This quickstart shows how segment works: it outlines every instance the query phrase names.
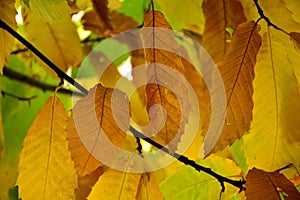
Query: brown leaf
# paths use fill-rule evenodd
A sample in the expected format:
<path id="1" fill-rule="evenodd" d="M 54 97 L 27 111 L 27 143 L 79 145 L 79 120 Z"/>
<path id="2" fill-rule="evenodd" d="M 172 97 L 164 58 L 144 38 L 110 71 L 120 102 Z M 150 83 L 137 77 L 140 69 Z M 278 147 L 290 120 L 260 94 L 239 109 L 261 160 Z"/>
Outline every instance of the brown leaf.
<path id="1" fill-rule="evenodd" d="M 222 1 L 216 0 L 207 0 L 203 2 L 203 10 L 206 20 L 204 32 L 203 37 L 203 46 L 211 56 L 216 63 L 221 61 L 229 46 L 230 40 L 231 42 L 231 37 L 227 30 L 229 28 L 235 30 L 238 24 L 246 21 L 246 19 L 243 12 L 243 8 L 240 2 L 236 0 L 226 0 Z"/>
<path id="2" fill-rule="evenodd" d="M 231 144 L 242 136 L 249 129 L 252 118 L 252 113 L 253 103 L 252 99 L 253 89 L 252 82 L 254 78 L 254 66 L 256 62 L 256 56 L 261 45 L 261 38 L 258 32 L 258 28 L 254 22 L 246 22 L 238 26 L 233 37 L 233 39 L 223 61 L 219 64 L 218 68 L 222 77 L 226 92 L 227 99 L 226 120 L 220 137 L 215 133 L 211 133 L 214 135 L 206 135 L 203 146 L 204 154 L 202 155 L 206 156 L 210 153 L 216 152 Z M 218 141 L 212 150 L 212 143 L 218 139 Z M 225 117 L 225 113 L 220 113 L 218 117 Z M 204 133 L 206 133 L 208 125 L 204 125 Z M 213 92 L 219 92 L 218 88 Z M 219 123 L 213 126 L 220 126 Z"/>
<path id="3" fill-rule="evenodd" d="M 86 200 L 88 196 L 92 189 L 92 188 L 98 180 L 101 175 L 102 175 L 104 170 L 103 167 L 98 167 L 97 169 L 90 174 L 88 174 L 82 177 L 79 176 L 78 179 L 78 187 L 75 191 L 75 199 L 78 200 Z"/>
<path id="4" fill-rule="evenodd" d="M 105 35 L 111 35 L 113 28 L 112 24 L 111 23 L 109 15 L 108 0 L 92 0 L 93 6 L 94 9 L 97 15 L 101 22 L 102 22 Z"/>
<path id="5" fill-rule="evenodd" d="M 115 12 L 117 11 L 112 11 L 110 14 L 111 18 L 111 22 L 113 25 L 114 29 L 112 30 L 109 29 L 109 32 L 106 26 L 98 17 L 96 12 L 94 11 L 90 11 L 85 14 L 82 19 L 84 28 L 87 30 L 90 30 L 95 33 L 101 36 L 108 37 L 112 35 L 110 34 L 116 34 L 124 31 L 130 29 L 138 27 L 137 22 L 136 22 L 130 17 L 128 17 L 120 13 Z"/>
<path id="6" fill-rule="evenodd" d="M 174 39 L 173 31 L 168 31 L 167 29 L 171 30 L 171 27 L 165 19 L 162 13 L 151 11 L 145 15 L 144 27 L 155 27 L 150 30 L 144 28 L 141 36 L 145 46 L 149 46 L 153 47 L 145 49 L 145 54 L 147 65 L 146 75 L 147 83 L 146 89 L 147 107 L 148 112 L 152 121 L 150 128 L 145 132 L 153 134 L 156 133 L 155 140 L 164 145 L 168 144 L 171 152 L 175 151 L 182 135 L 186 124 L 188 120 L 188 116 L 190 111 L 188 91 L 184 76 L 184 67 L 181 61 L 181 57 L 178 55 L 180 50 L 179 46 Z M 158 49 L 159 46 L 164 46 L 169 45 L 174 53 L 162 49 Z M 165 28 L 159 30 L 155 28 Z M 160 104 L 160 108 L 156 106 Z"/>
<path id="7" fill-rule="evenodd" d="M 8 61 L 10 56 L 10 53 L 13 47 L 14 42 L 14 38 L 7 32 L 3 29 L 0 29 L 0 75 L 2 75 L 2 70 L 4 66 L 4 65 L 8 65 Z M 17 28 L 17 25 L 15 20 L 15 16 L 17 13 L 14 6 L 16 1 L 12 0 L 7 0 L 5 1 L 0 1 L 0 19 L 2 20 L 15 29 Z"/>
<path id="8" fill-rule="evenodd" d="M 291 38 L 294 43 L 295 49 L 298 49 L 296 50 L 300 51 L 300 33 L 294 32 L 293 32 L 289 33 L 289 34 Z"/>
<path id="9" fill-rule="evenodd" d="M 154 177 L 153 174 L 149 173 L 143 173 L 141 176 L 140 180 L 136 197 L 137 200 L 145 200 L 143 199 L 152 200 L 156 200 L 163 199 L 163 196 L 160 190 L 159 186 Z"/>
<path id="10" fill-rule="evenodd" d="M 125 94 L 118 90 L 104 88 L 99 84 L 90 90 L 88 96 L 83 98 L 77 102 L 73 109 L 73 112 L 69 120 L 69 123 L 67 128 L 69 147 L 76 168 L 79 175 L 83 176 L 93 171 L 97 168 L 102 165 L 95 157 L 103 159 L 108 163 L 114 160 L 114 157 L 118 152 L 112 148 L 115 145 L 120 147 L 126 136 L 126 132 L 129 128 L 129 123 L 130 119 L 128 106 L 129 106 L 128 100 Z M 113 144 L 109 144 L 108 138 Z"/>
<path id="11" fill-rule="evenodd" d="M 289 200 L 293 200 L 300 199 L 300 194 L 291 182 L 282 174 L 275 172 L 266 172 L 262 170 L 254 168 L 253 167 L 248 173 L 246 177 L 246 195 L 247 199 L 252 200 L 280 200 L 280 193 L 283 194 L 284 198 L 285 199 Z"/>

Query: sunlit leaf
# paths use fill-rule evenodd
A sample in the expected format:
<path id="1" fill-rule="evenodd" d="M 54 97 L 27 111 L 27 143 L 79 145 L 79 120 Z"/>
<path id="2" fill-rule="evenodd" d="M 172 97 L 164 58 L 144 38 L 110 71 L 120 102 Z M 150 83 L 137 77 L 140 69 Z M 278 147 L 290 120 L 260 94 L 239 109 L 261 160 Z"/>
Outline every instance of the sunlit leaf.
<path id="1" fill-rule="evenodd" d="M 62 103 L 56 97 L 51 97 L 46 103 L 35 119 L 32 125 L 28 131 L 25 139 L 23 143 L 23 148 L 20 155 L 19 172 L 17 183 L 19 186 L 19 194 L 22 199 L 70 199 L 77 184 L 77 178 L 67 145 L 66 136 L 63 131 L 67 125 L 67 115 Z"/>
<path id="2" fill-rule="evenodd" d="M 217 66 L 220 72 L 225 86 L 227 99 L 227 105 L 225 122 L 224 127 L 219 127 L 223 129 L 220 137 L 216 133 L 206 134 L 203 146 L 204 150 L 204 155 L 218 151 L 229 145 L 233 144 L 233 142 L 241 137 L 250 127 L 250 123 L 252 119 L 252 110 L 253 106 L 252 97 L 253 91 L 252 82 L 254 78 L 254 66 L 256 62 L 256 56 L 261 44 L 261 38 L 259 34 L 257 25 L 253 22 L 248 22 L 241 24 L 237 27 L 228 51 L 225 56 L 223 61 Z M 219 140 L 211 151 L 212 143 L 216 141 L 217 138 Z M 225 117 L 225 113 L 220 113 L 219 117 Z M 205 133 L 208 126 L 204 126 Z M 213 126 L 220 126 L 219 123 Z"/>
<path id="3" fill-rule="evenodd" d="M 99 155 L 112 162 L 115 159 L 114 156 L 116 152 L 114 152 L 111 145 L 103 139 L 106 138 L 115 145 L 120 147 L 126 136 L 126 132 L 129 128 L 129 123 L 130 119 L 128 109 L 129 104 L 126 95 L 120 91 L 103 87 L 99 84 L 90 90 L 90 91 L 88 96 L 83 98 L 77 102 L 73 109 L 73 113 L 69 120 L 69 123 L 67 128 L 69 147 L 78 174 L 83 176 L 95 170 L 102 164 L 95 158 L 95 155 Z M 120 120 L 118 124 L 115 118 L 116 114 Z M 82 141 L 88 141 L 84 145 Z M 88 144 L 88 147 L 84 146 Z"/>
<path id="4" fill-rule="evenodd" d="M 300 199 L 300 194 L 296 189 L 294 185 L 282 174 L 275 172 L 266 172 L 262 170 L 254 168 L 248 172 L 248 173 L 246 177 L 246 195 L 247 199 L 252 200 L 280 200 L 280 193 L 282 193 L 284 197 L 284 199 L 290 199 L 291 200 L 296 199 Z"/>
<path id="5" fill-rule="evenodd" d="M 293 49 L 293 44 L 285 34 L 271 28 L 269 28 L 267 33 L 264 34 L 263 41 L 263 45 L 258 57 L 255 70 L 256 76 L 254 82 L 254 105 L 253 114 L 254 116 L 250 134 L 246 135 L 244 139 L 244 152 L 247 159 L 247 163 L 251 167 L 255 166 L 270 171 L 278 169 L 284 164 L 293 163 L 296 167 L 300 166 L 299 160 L 300 142 L 300 138 L 298 133 L 300 129 L 300 120 L 299 116 L 300 110 L 300 95 L 298 91 L 298 84 L 294 73 L 293 60 L 299 60 L 299 54 L 290 54 L 291 49 Z"/>
<path id="6" fill-rule="evenodd" d="M 208 52 L 215 62 L 220 62 L 227 50 L 231 41 L 231 37 L 229 33 L 228 33 L 226 29 L 230 28 L 234 30 L 236 29 L 237 25 L 247 20 L 246 19 L 243 12 L 243 8 L 240 2 L 236 0 L 226 0 L 224 1 L 214 0 L 203 1 L 203 11 L 206 19 L 205 23 L 205 27 L 203 35 L 203 46 Z"/>
<path id="7" fill-rule="evenodd" d="M 42 19 L 48 22 L 53 22 L 60 19 L 64 18 L 65 14 L 69 11 L 68 6 L 66 1 L 62 0 L 54 0 L 50 1 L 38 0 L 30 0 L 30 1 L 26 3 L 26 6 L 31 9 L 33 6 L 37 11 L 37 12 Z"/>
<path id="8" fill-rule="evenodd" d="M 14 38 L 7 32 L 3 29 L 0 29 L 0 53 L 1 51 L 0 58 L 0 75 L 2 75 L 2 70 L 4 65 L 8 65 L 8 62 L 10 55 L 14 42 Z M 4 1 L 0 1 L 0 19 L 15 29 L 17 28 L 17 25 L 15 20 L 15 16 L 17 13 L 14 7 L 15 1 L 13 0 L 8 0 Z"/>
<path id="9" fill-rule="evenodd" d="M 205 173 L 196 171 L 196 170 L 188 166 L 184 166 L 177 170 L 175 174 L 169 177 L 164 181 L 160 187 L 165 199 L 219 199 L 221 190 L 222 189 L 220 183 L 209 175 Z M 204 166 L 209 167 L 213 170 L 216 171 L 226 177 L 231 176 L 237 176 L 237 179 L 241 171 L 235 164 L 232 160 L 222 158 L 212 155 L 204 160 L 200 160 L 196 162 Z M 225 183 L 225 193 L 222 194 L 222 198 L 227 199 L 235 192 L 238 192 L 238 189 L 231 186 Z"/>
<path id="10" fill-rule="evenodd" d="M 180 77 L 180 75 L 184 75 L 184 67 L 181 61 L 181 57 L 177 54 L 161 49 L 156 49 L 158 44 L 158 43 L 170 45 L 175 52 L 179 52 L 179 47 L 174 38 L 173 34 L 172 34 L 166 30 L 171 28 L 167 21 L 164 18 L 163 14 L 159 12 L 154 12 L 150 11 L 145 16 L 145 20 L 144 27 L 153 27 L 151 31 L 145 31 L 142 36 L 143 41 L 149 43 L 153 48 L 145 49 L 145 57 L 147 65 L 146 76 L 148 83 L 146 87 L 147 103 L 147 107 L 152 123 L 151 130 L 147 133 L 157 133 L 155 137 L 157 141 L 164 145 L 169 145 L 171 152 L 175 151 L 182 135 L 187 122 L 189 113 L 190 111 L 188 91 L 184 77 Z M 154 28 L 165 28 L 164 30 L 159 32 Z M 150 108 L 157 104 L 163 107 Z"/>
<path id="11" fill-rule="evenodd" d="M 22 13 L 24 18 L 24 28 L 26 35 L 27 39 L 34 45 L 62 70 L 66 72 L 69 66 L 74 67 L 78 66 L 82 59 L 82 51 L 79 38 L 76 29 L 75 25 L 72 23 L 71 18 L 66 5 L 63 18 L 50 23 L 43 20 L 39 14 L 38 16 L 37 8 L 32 5 L 30 9 L 24 8 Z M 55 76 L 53 71 L 49 70 L 49 73 Z M 36 29 L 37 27 L 44 27 L 37 30 Z"/>
<path id="12" fill-rule="evenodd" d="M 138 189 L 139 183 L 141 178 L 141 174 L 137 173 L 131 173 L 125 172 L 131 168 L 136 167 L 134 162 L 127 162 L 127 160 L 132 158 L 123 158 L 119 158 L 118 162 L 121 164 L 128 163 L 122 167 L 124 167 L 124 171 L 118 171 L 114 169 L 110 168 L 100 177 L 98 181 L 93 188 L 91 193 L 88 198 L 90 200 L 106 199 L 110 200 L 121 199 L 135 199 Z"/>

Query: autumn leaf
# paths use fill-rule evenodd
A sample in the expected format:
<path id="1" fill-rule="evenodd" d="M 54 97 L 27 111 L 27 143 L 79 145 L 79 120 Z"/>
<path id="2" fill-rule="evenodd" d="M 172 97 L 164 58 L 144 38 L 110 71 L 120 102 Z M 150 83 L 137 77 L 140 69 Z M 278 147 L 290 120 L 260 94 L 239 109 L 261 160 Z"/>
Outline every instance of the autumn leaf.
<path id="1" fill-rule="evenodd" d="M 107 27 L 98 17 L 96 12 L 92 10 L 92 11 L 88 12 L 82 17 L 83 25 L 86 30 L 90 30 L 97 34 L 101 36 L 108 37 L 109 37 L 113 34 L 115 34 L 131 29 L 138 27 L 137 22 L 136 22 L 131 18 L 126 16 L 123 14 L 116 12 L 118 11 L 113 11 L 109 14 L 111 18 L 110 21 L 114 28 L 112 29 L 107 29 Z"/>
<path id="2" fill-rule="evenodd" d="M 294 43 L 295 49 L 298 49 L 296 50 L 300 51 L 300 33 L 294 32 L 293 32 L 289 33 L 289 34 Z"/>
<path id="3" fill-rule="evenodd" d="M 33 6 L 30 7 L 30 9 L 24 8 L 22 13 L 24 20 L 24 29 L 27 39 L 41 51 L 46 56 L 63 71 L 67 71 L 68 67 L 76 67 L 80 64 L 83 55 L 79 39 L 75 25 L 71 22 L 71 17 L 68 11 L 68 7 L 65 1 L 64 14 L 63 18 L 57 20 L 50 23 L 51 22 L 44 21 L 38 13 L 37 8 Z M 53 71 L 49 71 L 49 73 L 54 76 L 56 76 Z M 36 30 L 37 27 L 44 27 L 37 31 Z"/>
<path id="4" fill-rule="evenodd" d="M 279 168 L 284 164 L 289 163 L 294 163 L 298 168 L 299 164 L 300 138 L 298 133 L 300 129 L 299 117 L 300 109 L 300 95 L 298 91 L 298 83 L 294 73 L 294 63 L 299 62 L 299 53 L 294 49 L 293 45 L 288 36 L 270 27 L 263 36 L 263 43 L 262 48 L 259 53 L 255 70 L 256 77 L 254 81 L 254 96 L 253 94 L 254 105 L 253 114 L 254 116 L 250 134 L 244 136 L 244 153 L 247 159 L 247 164 L 251 167 L 255 166 L 263 169 L 272 171 Z"/>
<path id="5" fill-rule="evenodd" d="M 149 46 L 154 47 L 145 49 L 145 58 L 147 65 L 146 74 L 147 84 L 146 88 L 147 108 L 149 114 L 152 121 L 150 128 L 146 132 L 146 134 L 152 134 L 156 132 L 155 139 L 163 145 L 169 145 L 170 152 L 174 152 L 177 148 L 177 146 L 184 131 L 185 124 L 187 123 L 189 112 L 190 112 L 188 92 L 184 77 L 180 77 L 180 75 L 184 75 L 184 68 L 179 55 L 180 48 L 174 39 L 174 35 L 166 30 L 171 30 L 171 27 L 160 12 L 150 11 L 145 16 L 144 27 L 152 27 L 152 31 L 147 30 L 142 33 L 141 37 L 145 46 Z M 178 52 L 177 54 L 158 48 L 159 43 L 162 45 L 171 45 L 174 52 Z M 164 30 L 160 29 L 158 30 L 155 28 L 164 28 Z M 163 106 L 157 108 L 157 104 Z M 150 108 L 156 104 L 156 108 Z"/>
<path id="6" fill-rule="evenodd" d="M 141 176 L 138 188 L 136 198 L 134 199 L 141 200 L 145 200 L 143 199 L 152 200 L 156 200 L 163 199 L 163 196 L 159 188 L 159 186 L 154 177 L 153 174 L 149 173 L 143 173 Z"/>
<path id="7" fill-rule="evenodd" d="M 248 172 L 248 173 L 246 177 L 246 195 L 247 199 L 252 200 L 281 200 L 280 193 L 284 196 L 284 199 L 291 200 L 295 199 L 300 199 L 300 194 L 296 189 L 292 183 L 282 174 L 275 172 L 266 172 L 262 170 L 254 168 Z"/>
<path id="8" fill-rule="evenodd" d="M 133 157 L 123 157 L 114 161 L 125 165 L 122 165 L 124 170 L 120 171 L 110 168 L 100 177 L 98 181 L 93 188 L 91 193 L 88 198 L 90 200 L 106 199 L 110 200 L 119 199 L 135 199 L 138 189 L 139 184 L 141 177 L 141 173 L 130 173 L 127 171 L 131 171 L 132 168 L 136 167 L 134 161 Z"/>
<path id="9" fill-rule="evenodd" d="M 77 178 L 67 145 L 66 136 L 64 132 L 67 125 L 67 114 L 61 102 L 58 98 L 50 97 L 35 119 L 28 132 L 23 143 L 23 148 L 20 155 L 19 172 L 17 183 L 19 187 L 19 194 L 22 199 L 70 199 L 77 185 Z"/>
<path id="10" fill-rule="evenodd" d="M 205 23 L 205 27 L 203 35 L 203 46 L 216 63 L 221 61 L 227 50 L 231 41 L 231 36 L 228 31 L 230 28 L 233 32 L 236 29 L 237 25 L 241 23 L 246 21 L 246 19 L 243 12 L 243 8 L 240 2 L 236 0 L 227 0 L 223 1 L 215 0 L 204 0 L 203 3 L 203 11 L 206 19 Z"/>
<path id="11" fill-rule="evenodd" d="M 101 175 L 102 175 L 104 171 L 103 167 L 98 167 L 97 169 L 90 174 L 88 174 L 82 177 L 79 176 L 78 179 L 78 187 L 75 191 L 75 199 L 78 200 L 86 200 L 92 189 L 92 188 L 98 180 Z"/>
<path id="12" fill-rule="evenodd" d="M 222 77 L 226 91 L 227 101 L 227 105 L 225 123 L 220 137 L 214 133 L 206 134 L 203 146 L 203 155 L 207 155 L 221 150 L 227 146 L 233 144 L 233 142 L 241 137 L 250 127 L 250 123 L 252 119 L 252 109 L 253 105 L 252 98 L 253 91 L 252 84 L 254 77 L 254 67 L 256 60 L 256 56 L 261 44 L 261 38 L 259 34 L 257 25 L 253 22 L 246 22 L 238 26 L 233 37 L 233 39 L 228 51 L 225 56 L 223 61 L 218 66 L 218 68 Z M 217 138 L 219 140 L 212 150 L 212 143 L 216 141 Z M 220 113 L 220 117 L 225 117 L 225 113 Z M 206 133 L 207 125 L 204 125 L 204 133 Z M 214 126 L 220 126 L 218 123 Z"/>
<path id="13" fill-rule="evenodd" d="M 4 66 L 4 65 L 8 65 L 8 61 L 10 56 L 10 53 L 13 47 L 14 42 L 14 38 L 7 32 L 3 29 L 0 29 L 0 52 L 1 50 L 0 59 L 0 75 L 2 75 L 2 70 Z M 15 16 L 17 13 L 14 6 L 15 2 L 14 0 L 7 0 L 5 1 L 0 1 L 0 19 L 2 20 L 16 30 L 17 26 L 15 19 Z"/>
<path id="14" fill-rule="evenodd" d="M 112 147 L 115 145 L 120 147 L 126 136 L 126 132 L 129 128 L 130 117 L 129 114 L 129 104 L 126 95 L 122 92 L 116 89 L 104 88 L 99 84 L 90 90 L 88 96 L 79 100 L 74 107 L 69 122 L 67 129 L 69 147 L 77 172 L 81 177 L 93 171 L 97 168 L 102 165 L 99 161 L 99 157 L 105 159 L 108 163 L 114 160 L 117 153 Z M 119 119 L 117 123 L 115 117 Z M 98 156 L 98 159 L 94 158 Z"/>

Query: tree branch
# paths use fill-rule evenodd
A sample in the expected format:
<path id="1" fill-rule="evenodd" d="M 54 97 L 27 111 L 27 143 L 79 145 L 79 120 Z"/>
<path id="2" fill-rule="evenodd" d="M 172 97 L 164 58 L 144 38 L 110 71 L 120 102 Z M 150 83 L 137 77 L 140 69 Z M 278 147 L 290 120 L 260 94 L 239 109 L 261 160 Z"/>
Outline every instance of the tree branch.
<path id="1" fill-rule="evenodd" d="M 225 189 L 224 182 L 226 182 L 240 189 L 240 191 L 245 190 L 244 183 L 245 185 L 245 180 L 233 180 L 222 176 L 214 172 L 209 168 L 207 168 L 196 163 L 195 161 L 191 160 L 184 156 L 177 153 L 172 154 L 170 153 L 168 148 L 167 148 L 147 137 L 135 129 L 134 129 L 131 125 L 129 130 L 133 133 L 135 137 L 140 138 L 144 140 L 166 153 L 175 158 L 179 161 L 194 168 L 197 171 L 202 171 L 212 176 L 217 179 L 220 183 L 222 188 L 223 193 Z M 0 19 L 0 27 L 4 28 L 6 30 L 29 49 L 34 53 L 52 69 L 55 71 L 60 78 L 64 79 L 81 91 L 86 95 L 88 94 L 88 91 L 82 86 L 69 76 L 62 71 L 53 63 L 45 56 L 30 43 Z"/>
<path id="2" fill-rule="evenodd" d="M 87 95 L 88 94 L 88 90 L 65 73 L 61 70 L 51 61 L 35 47 L 19 34 L 1 19 L 0 20 L 0 28 L 3 28 L 29 49 L 37 56 L 46 64 L 53 70 L 55 71 L 59 78 L 60 78 L 64 79 L 70 83 L 79 90 L 83 93 Z"/>
<path id="3" fill-rule="evenodd" d="M 57 87 L 58 86 L 51 85 L 41 82 L 37 80 L 24 75 L 11 69 L 7 67 L 4 67 L 3 70 L 3 75 L 13 80 L 16 80 L 32 86 L 34 86 L 43 90 L 44 91 L 55 91 Z M 69 90 L 64 88 L 61 88 L 58 92 L 63 94 L 81 96 L 81 97 L 86 95 L 84 93 Z"/>
<path id="4" fill-rule="evenodd" d="M 30 104 L 32 99 L 38 98 L 37 97 L 37 95 L 31 96 L 33 97 L 27 97 L 29 98 L 25 97 L 21 97 L 11 93 L 1 90 L 1 94 L 5 99 L 5 96 L 8 96 L 16 99 L 22 101 L 28 101 L 29 106 Z"/>

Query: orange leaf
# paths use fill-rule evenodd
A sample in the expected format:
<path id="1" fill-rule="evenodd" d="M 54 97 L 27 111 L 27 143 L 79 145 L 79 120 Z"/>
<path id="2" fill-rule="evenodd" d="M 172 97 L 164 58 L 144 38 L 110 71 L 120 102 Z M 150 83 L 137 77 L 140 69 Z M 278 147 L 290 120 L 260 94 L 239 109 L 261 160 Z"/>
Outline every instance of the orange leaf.
<path id="1" fill-rule="evenodd" d="M 254 78 L 254 66 L 256 62 L 256 56 L 261 45 L 261 38 L 258 32 L 258 28 L 254 22 L 246 22 L 238 26 L 233 37 L 233 39 L 228 51 L 225 56 L 223 61 L 219 64 L 218 68 L 223 79 L 224 85 L 226 90 L 227 104 L 225 124 L 220 137 L 216 133 L 211 133 L 214 135 L 206 135 L 203 146 L 203 155 L 206 156 L 210 153 L 213 153 L 223 149 L 228 145 L 234 144 L 232 143 L 241 137 L 250 127 L 250 123 L 252 119 L 252 113 L 253 103 L 252 99 L 253 89 L 252 83 Z M 214 142 L 219 139 L 213 149 L 211 149 Z M 219 117 L 225 117 L 225 113 L 220 113 Z M 205 133 L 207 130 L 207 124 L 204 128 Z M 215 92 L 219 92 L 217 88 Z"/>
<path id="2" fill-rule="evenodd" d="M 99 158 L 104 159 L 108 163 L 114 160 L 114 156 L 117 152 L 111 147 L 115 145 L 120 147 L 126 136 L 126 132 L 129 128 L 129 123 L 130 119 L 129 112 L 127 109 L 129 105 L 128 100 L 125 94 L 118 90 L 104 88 L 99 84 L 90 90 L 88 96 L 83 98 L 77 102 L 73 109 L 72 115 L 69 120 L 69 123 L 67 128 L 69 147 L 76 168 L 79 175 L 83 176 L 93 171 L 97 168 L 102 165 L 99 161 Z M 119 119 L 116 124 L 115 115 Z M 111 144 L 106 139 L 110 140 Z"/>
<path id="3" fill-rule="evenodd" d="M 266 172 L 262 170 L 254 168 L 253 169 L 249 171 L 246 177 L 246 195 L 247 199 L 252 200 L 280 200 L 280 193 L 284 195 L 284 199 L 291 200 L 296 199 L 300 199 L 300 194 L 291 182 L 282 174 L 275 172 Z"/>
<path id="4" fill-rule="evenodd" d="M 159 186 L 154 177 L 153 174 L 149 173 L 143 173 L 141 176 L 137 192 L 136 199 L 139 200 L 147 199 L 148 200 L 156 200 L 163 199 L 163 196 L 160 190 Z"/>
<path id="5" fill-rule="evenodd" d="M 203 2 L 203 10 L 206 20 L 204 32 L 203 37 L 203 46 L 211 56 L 215 62 L 220 62 L 228 49 L 231 38 L 230 33 L 226 30 L 229 28 L 235 30 L 238 24 L 246 21 L 246 19 L 243 12 L 243 8 L 240 2 L 236 0 L 225 0 L 221 1 L 217 0 L 209 0 Z"/>
<path id="6" fill-rule="evenodd" d="M 177 54 L 161 49 L 156 48 L 159 46 L 168 45 L 173 49 L 173 52 L 179 52 L 180 50 L 179 46 L 175 41 L 173 33 L 167 30 L 172 28 L 165 19 L 162 13 L 151 11 L 145 15 L 144 27 L 154 27 L 149 31 L 144 31 L 142 35 L 143 43 L 147 42 L 152 47 L 145 50 L 145 58 L 148 65 L 146 71 L 147 84 L 146 88 L 147 108 L 149 114 L 152 121 L 151 126 L 148 133 L 156 133 L 155 138 L 157 141 L 163 145 L 169 144 L 170 151 L 173 152 L 177 149 L 177 146 L 184 131 L 185 126 L 188 120 L 188 116 L 190 111 L 188 89 L 185 84 L 184 71 L 184 67 L 181 61 L 181 57 Z M 161 107 L 154 107 L 158 105 Z M 160 28 L 159 30 L 155 28 Z"/>

